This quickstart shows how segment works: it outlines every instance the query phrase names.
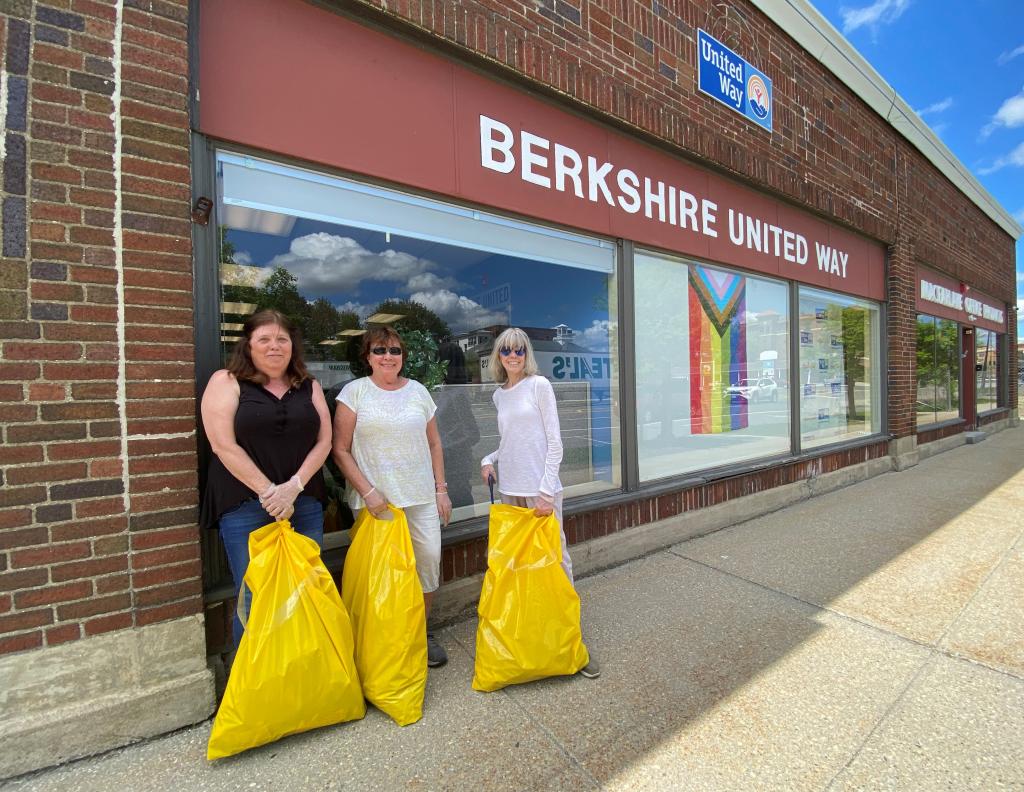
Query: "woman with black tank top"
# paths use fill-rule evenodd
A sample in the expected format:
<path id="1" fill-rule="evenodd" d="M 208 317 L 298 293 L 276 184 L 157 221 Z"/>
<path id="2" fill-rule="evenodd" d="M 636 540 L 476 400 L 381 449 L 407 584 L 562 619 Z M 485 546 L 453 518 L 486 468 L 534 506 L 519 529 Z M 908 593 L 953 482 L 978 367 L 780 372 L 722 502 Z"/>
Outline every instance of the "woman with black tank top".
<path id="1" fill-rule="evenodd" d="M 332 427 L 322 387 L 305 369 L 299 332 L 285 315 L 268 308 L 253 315 L 245 322 L 243 338 L 239 339 L 227 368 L 213 373 L 200 403 L 203 426 L 213 451 L 203 500 L 201 522 L 204 527 L 219 527 L 236 589 L 240 589 L 249 562 L 248 539 L 251 532 L 276 520 L 289 519 L 295 531 L 323 545 L 323 506 L 327 496 L 321 469 L 331 449 Z M 235 648 L 240 641 L 243 629 L 236 615 L 233 626 Z"/>

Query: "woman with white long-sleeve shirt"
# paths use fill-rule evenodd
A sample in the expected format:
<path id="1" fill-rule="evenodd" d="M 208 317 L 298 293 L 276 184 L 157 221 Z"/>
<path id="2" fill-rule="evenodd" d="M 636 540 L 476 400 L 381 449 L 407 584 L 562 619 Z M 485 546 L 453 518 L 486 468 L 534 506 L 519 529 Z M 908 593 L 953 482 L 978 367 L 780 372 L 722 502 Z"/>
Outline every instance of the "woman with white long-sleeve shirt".
<path id="1" fill-rule="evenodd" d="M 528 336 L 520 328 L 508 328 L 497 337 L 488 366 L 499 386 L 491 397 L 496 407 L 500 438 L 498 450 L 484 457 L 481 462 L 481 474 L 484 481 L 495 478 L 502 503 L 533 509 L 538 516 L 555 514 L 560 528 L 562 551 L 562 568 L 573 583 L 572 566 L 565 536 L 562 511 L 563 489 L 558 473 L 563 453 L 555 395 L 551 383 L 540 375 Z M 580 674 L 593 679 L 601 672 L 592 656 L 590 661 Z"/>

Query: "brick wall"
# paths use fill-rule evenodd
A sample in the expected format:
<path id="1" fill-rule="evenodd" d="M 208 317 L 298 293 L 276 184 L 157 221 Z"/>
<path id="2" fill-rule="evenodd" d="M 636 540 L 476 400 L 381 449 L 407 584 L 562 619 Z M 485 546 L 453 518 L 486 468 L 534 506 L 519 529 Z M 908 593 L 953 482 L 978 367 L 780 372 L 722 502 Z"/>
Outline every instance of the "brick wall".
<path id="1" fill-rule="evenodd" d="M 117 4 L 100 0 L 7 0 L 0 15 L 0 53 L 6 73 L 0 309 L 0 441 L 0 653 L 18 651 L 199 612 L 201 603 L 196 515 L 196 477 L 187 96 L 187 3 L 158 0 Z"/>

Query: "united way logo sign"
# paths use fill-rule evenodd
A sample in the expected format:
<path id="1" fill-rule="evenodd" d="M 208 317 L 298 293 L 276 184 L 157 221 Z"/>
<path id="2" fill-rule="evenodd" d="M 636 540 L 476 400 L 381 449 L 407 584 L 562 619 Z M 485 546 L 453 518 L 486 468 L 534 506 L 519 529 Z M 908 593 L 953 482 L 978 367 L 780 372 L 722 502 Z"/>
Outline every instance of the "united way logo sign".
<path id="1" fill-rule="evenodd" d="M 730 49 L 699 28 L 698 33 L 698 86 L 700 91 L 710 96 L 768 130 L 772 131 L 772 82 L 768 77 Z"/>

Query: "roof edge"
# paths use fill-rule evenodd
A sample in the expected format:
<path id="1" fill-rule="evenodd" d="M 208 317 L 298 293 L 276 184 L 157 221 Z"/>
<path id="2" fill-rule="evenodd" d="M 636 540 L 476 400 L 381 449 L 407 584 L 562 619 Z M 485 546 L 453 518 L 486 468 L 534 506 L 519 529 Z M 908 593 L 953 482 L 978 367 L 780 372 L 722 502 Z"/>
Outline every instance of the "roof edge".
<path id="1" fill-rule="evenodd" d="M 812 56 L 826 67 L 940 170 L 954 185 L 1015 240 L 1020 239 L 1024 229 L 982 185 L 964 165 L 839 31 L 807 0 L 750 0 L 753 4 Z"/>

